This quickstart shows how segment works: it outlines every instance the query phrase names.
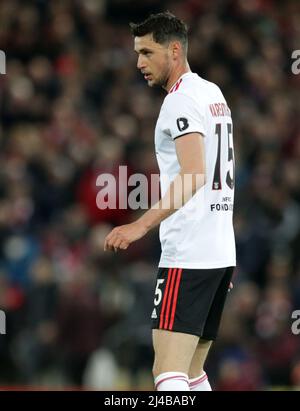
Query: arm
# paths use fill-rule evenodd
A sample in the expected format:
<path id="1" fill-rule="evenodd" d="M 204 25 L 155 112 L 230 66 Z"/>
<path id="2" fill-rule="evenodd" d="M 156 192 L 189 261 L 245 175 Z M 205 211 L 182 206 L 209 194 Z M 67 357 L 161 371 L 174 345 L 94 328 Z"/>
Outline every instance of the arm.
<path id="1" fill-rule="evenodd" d="M 200 133 L 190 133 L 176 139 L 175 142 L 177 156 L 180 167 L 180 171 L 171 184 L 163 198 L 146 212 L 139 219 L 133 223 L 114 228 L 105 240 L 104 247 L 104 251 L 108 250 L 127 249 L 130 244 L 144 236 L 150 230 L 159 224 L 166 218 L 173 214 L 176 210 L 185 204 L 196 192 L 200 188 L 205 184 L 205 158 L 203 138 Z M 183 177 L 188 174 L 192 177 L 185 182 Z"/>
<path id="2" fill-rule="evenodd" d="M 138 220 L 148 231 L 157 225 L 166 218 L 173 214 L 178 209 L 186 203 L 196 192 L 200 188 L 204 185 L 205 167 L 205 162 L 203 138 L 201 134 L 197 133 L 188 133 L 190 134 L 177 138 L 175 141 L 176 151 L 179 164 L 181 169 L 179 173 L 170 185 L 168 190 L 163 198 L 149 210 Z M 186 178 L 186 182 L 183 178 L 188 175 L 192 178 Z"/>

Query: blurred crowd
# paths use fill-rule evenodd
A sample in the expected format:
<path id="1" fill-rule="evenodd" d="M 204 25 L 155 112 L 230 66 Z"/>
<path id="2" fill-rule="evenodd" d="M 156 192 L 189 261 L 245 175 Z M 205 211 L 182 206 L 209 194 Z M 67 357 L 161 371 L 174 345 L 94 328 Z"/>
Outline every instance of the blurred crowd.
<path id="1" fill-rule="evenodd" d="M 218 339 L 210 353 L 206 366 L 213 388 L 220 390 L 253 390 L 300 388 L 300 336 L 292 332 L 292 312 L 300 309 L 300 76 L 292 73 L 292 51 L 300 48 L 300 3 L 296 0 L 189 0 L 183 1 L 143 0 L 2 0 L 0 4 L 0 49 L 5 51 L 7 59 L 6 74 L 0 76 L 1 125 L 0 130 L 0 308 L 6 313 L 6 335 L 0 335 L 0 386 L 12 385 L 92 388 L 101 389 L 152 389 L 151 369 L 153 357 L 150 324 L 154 287 L 160 250 L 157 230 L 135 244 L 124 253 L 103 253 L 103 240 L 113 226 L 129 222 L 136 218 L 142 210 L 100 210 L 96 203 L 97 192 L 96 179 L 102 173 L 111 173 L 118 179 L 118 165 L 127 165 L 129 173 L 158 174 L 153 144 L 154 127 L 165 93 L 161 90 L 148 88 L 142 76 L 136 69 L 136 58 L 128 23 L 141 21 L 151 12 L 169 10 L 186 21 L 190 29 L 189 60 L 192 71 L 220 86 L 233 113 L 236 166 L 236 183 L 235 222 L 238 263 Z"/>

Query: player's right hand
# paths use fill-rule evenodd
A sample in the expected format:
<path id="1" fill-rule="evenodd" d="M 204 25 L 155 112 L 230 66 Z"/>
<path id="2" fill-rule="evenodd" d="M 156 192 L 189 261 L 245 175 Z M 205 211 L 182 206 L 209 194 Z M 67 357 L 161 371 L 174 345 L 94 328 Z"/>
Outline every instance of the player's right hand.
<path id="1" fill-rule="evenodd" d="M 115 228 L 109 233 L 105 239 L 104 246 L 104 251 L 111 251 L 126 250 L 131 243 L 139 239 L 144 236 L 147 232 L 147 230 L 141 222 L 137 221 L 130 224 L 123 225 Z"/>

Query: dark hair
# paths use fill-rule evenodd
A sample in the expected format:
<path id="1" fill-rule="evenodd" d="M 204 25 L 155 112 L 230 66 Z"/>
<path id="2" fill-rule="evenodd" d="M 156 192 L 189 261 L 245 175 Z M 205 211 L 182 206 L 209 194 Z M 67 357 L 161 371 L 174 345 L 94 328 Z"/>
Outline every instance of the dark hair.
<path id="1" fill-rule="evenodd" d="M 132 35 L 139 37 L 149 34 L 153 34 L 153 40 L 158 43 L 163 44 L 168 43 L 172 40 L 176 39 L 180 41 L 186 50 L 188 41 L 187 36 L 187 25 L 181 20 L 168 11 L 163 13 L 152 14 L 144 21 L 138 24 L 132 23 L 128 24 L 130 25 Z"/>

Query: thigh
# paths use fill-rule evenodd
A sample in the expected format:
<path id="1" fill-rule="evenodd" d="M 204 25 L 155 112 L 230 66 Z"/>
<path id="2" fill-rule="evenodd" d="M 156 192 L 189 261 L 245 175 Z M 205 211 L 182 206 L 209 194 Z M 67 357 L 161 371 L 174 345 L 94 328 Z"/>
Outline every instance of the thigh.
<path id="1" fill-rule="evenodd" d="M 190 366 L 189 373 L 188 372 L 189 378 L 195 378 L 199 376 L 203 373 L 204 365 L 209 351 L 212 343 L 212 341 L 202 340 L 204 339 L 199 339 L 199 342 L 195 350 Z"/>
<path id="2" fill-rule="evenodd" d="M 175 371 L 188 373 L 193 356 L 199 340 L 199 337 L 189 334 L 163 330 L 153 329 L 153 344 L 155 355 L 154 367 L 153 372 L 155 376 L 165 372 Z"/>

